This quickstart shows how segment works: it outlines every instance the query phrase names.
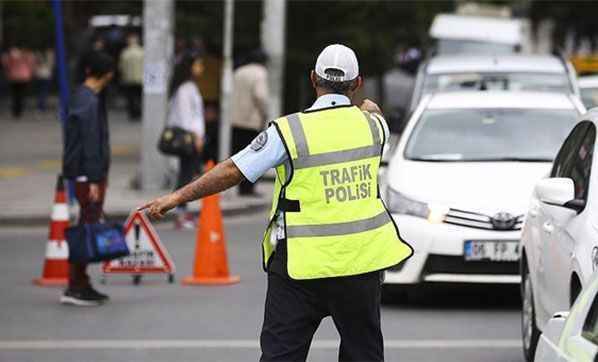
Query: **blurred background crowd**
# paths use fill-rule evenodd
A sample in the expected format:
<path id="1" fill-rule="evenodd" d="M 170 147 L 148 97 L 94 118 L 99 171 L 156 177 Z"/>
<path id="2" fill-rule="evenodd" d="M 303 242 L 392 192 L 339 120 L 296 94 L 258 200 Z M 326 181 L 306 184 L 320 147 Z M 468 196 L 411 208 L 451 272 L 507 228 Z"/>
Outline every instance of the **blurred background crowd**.
<path id="1" fill-rule="evenodd" d="M 436 14 L 460 12 L 523 20 L 529 31 L 529 40 L 520 45 L 527 51 L 538 52 L 560 51 L 568 57 L 591 55 L 596 50 L 598 27 L 592 16 L 598 8 L 598 4 L 592 1 L 578 2 L 572 7 L 570 2 L 521 0 L 486 1 L 475 4 L 457 0 L 445 1 L 290 1 L 287 6 L 286 43 L 283 113 L 304 107 L 311 102 L 310 86 L 306 74 L 317 51 L 332 41 L 350 44 L 360 56 L 363 74 L 368 78 L 367 88 L 384 106 L 396 102 L 408 104 L 409 92 L 389 97 L 388 91 L 397 81 L 408 85 L 421 59 L 431 52 L 437 44 L 428 31 Z M 109 92 L 110 107 L 126 107 L 132 121 L 140 118 L 139 99 L 143 60 L 142 27 L 143 1 L 90 1 L 63 1 L 63 7 L 68 61 L 72 83 L 80 80 L 82 72 L 80 65 L 91 49 L 103 49 L 119 61 L 117 76 Z M 52 81 L 55 73 L 54 40 L 54 22 L 50 1 L 2 1 L 1 5 L 0 38 L 3 71 L 0 77 L 0 96 L 4 102 L 12 97 L 12 115 L 17 119 L 26 110 L 46 111 L 48 94 L 54 94 L 57 88 Z M 199 85 L 206 107 L 206 122 L 217 121 L 223 36 L 222 24 L 224 5 L 222 1 L 175 1 L 175 63 L 187 52 L 199 52 L 204 55 L 206 71 Z M 246 63 L 251 52 L 260 47 L 260 28 L 263 10 L 261 1 L 239 1 L 235 4 L 234 47 L 233 52 L 235 68 Z M 24 106 L 25 98 L 37 99 Z"/>

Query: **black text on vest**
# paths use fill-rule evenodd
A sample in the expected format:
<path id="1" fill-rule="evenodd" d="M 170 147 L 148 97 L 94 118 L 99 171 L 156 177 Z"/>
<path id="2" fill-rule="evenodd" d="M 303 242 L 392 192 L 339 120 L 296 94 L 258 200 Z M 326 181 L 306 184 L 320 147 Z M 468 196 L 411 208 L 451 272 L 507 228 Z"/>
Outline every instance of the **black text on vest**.
<path id="1" fill-rule="evenodd" d="M 327 204 L 332 201 L 343 202 L 363 199 L 371 197 L 371 185 L 372 181 L 371 168 L 371 164 L 367 164 L 320 171 L 324 188 L 324 194 Z"/>

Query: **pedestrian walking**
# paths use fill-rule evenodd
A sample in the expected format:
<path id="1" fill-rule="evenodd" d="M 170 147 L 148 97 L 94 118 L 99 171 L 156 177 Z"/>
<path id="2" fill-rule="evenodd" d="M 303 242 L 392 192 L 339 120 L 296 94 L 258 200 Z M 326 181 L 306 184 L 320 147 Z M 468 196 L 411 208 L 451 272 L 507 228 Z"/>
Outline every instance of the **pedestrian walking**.
<path id="1" fill-rule="evenodd" d="M 258 49 L 251 52 L 247 59 L 245 64 L 236 69 L 233 76 L 234 87 L 233 88 L 231 121 L 232 129 L 232 153 L 236 153 L 240 151 L 248 144 L 265 128 L 267 117 L 268 98 L 269 96 L 268 87 L 267 70 L 265 66 L 267 58 L 264 52 Z M 239 194 L 249 196 L 255 195 L 254 184 L 245 180 L 240 183 L 239 188 Z"/>
<path id="2" fill-rule="evenodd" d="M 305 361 L 313 335 L 324 317 L 331 316 L 340 335 L 339 361 L 384 361 L 383 340 L 380 325 L 380 304 L 383 270 L 401 262 L 413 253 L 411 247 L 400 239 L 398 229 L 379 196 L 378 171 L 383 147 L 389 132 L 379 107 L 367 99 L 358 108 L 350 103 L 362 83 L 357 59 L 351 48 L 334 43 L 320 53 L 310 79 L 317 95 L 315 103 L 307 110 L 278 118 L 247 147 L 193 182 L 178 190 L 148 203 L 139 209 L 147 209 L 150 216 L 158 219 L 177 205 L 222 191 L 246 180 L 254 182 L 270 168 L 275 166 L 277 174 L 270 220 L 262 242 L 264 260 L 263 264 L 268 274 L 268 285 L 261 338 L 262 362 L 283 361 Z"/>
<path id="3" fill-rule="evenodd" d="M 205 142 L 205 124 L 203 100 L 197 82 L 204 72 L 204 66 L 201 56 L 196 53 L 186 53 L 181 59 L 175 70 L 169 90 L 170 100 L 167 123 L 168 127 L 178 127 L 195 135 L 196 153 L 190 156 L 179 156 L 179 172 L 176 185 L 177 189 L 185 185 L 201 174 L 202 165 L 202 153 Z M 182 203 L 177 206 L 177 217 L 174 224 L 177 229 L 193 229 L 195 224 L 193 215 L 188 211 L 186 203 Z"/>
<path id="4" fill-rule="evenodd" d="M 63 163 L 63 176 L 75 182 L 75 194 L 80 207 L 79 223 L 93 224 L 99 222 L 103 215 L 103 209 L 106 192 L 111 151 L 110 144 L 108 121 L 105 103 L 101 94 L 112 79 L 114 74 L 114 61 L 110 56 L 102 52 L 90 53 L 87 60 L 85 81 L 76 90 L 73 95 L 69 106 L 65 128 Z M 80 306 L 90 306 L 99 305 L 109 300 L 108 296 L 97 291 L 92 287 L 87 271 L 88 264 L 83 263 L 69 263 L 69 281 L 68 286 L 61 298 L 62 303 Z"/>
<path id="5" fill-rule="evenodd" d="M 139 36 L 136 34 L 130 34 L 127 39 L 128 45 L 123 51 L 120 56 L 119 65 L 121 76 L 121 84 L 126 97 L 129 120 L 134 121 L 139 120 L 141 116 L 142 82 L 143 82 L 143 62 L 144 52 L 139 42 Z"/>
<path id="6" fill-rule="evenodd" d="M 13 117 L 17 120 L 22 116 L 27 89 L 33 78 L 35 62 L 33 54 L 29 50 L 14 46 L 9 48 L 7 52 L 3 54 L 1 59 L 9 85 L 12 103 L 11 109 Z"/>
<path id="7" fill-rule="evenodd" d="M 48 47 L 36 53 L 36 64 L 35 73 L 37 97 L 37 107 L 40 112 L 45 112 L 47 108 L 47 100 L 51 84 L 55 62 L 55 56 L 53 48 Z"/>

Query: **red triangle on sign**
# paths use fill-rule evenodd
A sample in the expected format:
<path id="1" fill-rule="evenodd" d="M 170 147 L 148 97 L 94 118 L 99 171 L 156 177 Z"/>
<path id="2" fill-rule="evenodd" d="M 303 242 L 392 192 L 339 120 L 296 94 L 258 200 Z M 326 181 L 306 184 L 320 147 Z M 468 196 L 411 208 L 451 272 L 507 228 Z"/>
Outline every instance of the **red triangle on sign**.
<path id="1" fill-rule="evenodd" d="M 164 273 L 175 274 L 175 269 L 174 262 L 160 240 L 157 233 L 143 212 L 134 211 L 129 217 L 125 223 L 124 230 L 125 237 L 130 251 L 130 255 L 122 258 L 109 261 L 104 263 L 102 269 L 104 273 L 129 273 L 133 274 L 154 273 Z"/>

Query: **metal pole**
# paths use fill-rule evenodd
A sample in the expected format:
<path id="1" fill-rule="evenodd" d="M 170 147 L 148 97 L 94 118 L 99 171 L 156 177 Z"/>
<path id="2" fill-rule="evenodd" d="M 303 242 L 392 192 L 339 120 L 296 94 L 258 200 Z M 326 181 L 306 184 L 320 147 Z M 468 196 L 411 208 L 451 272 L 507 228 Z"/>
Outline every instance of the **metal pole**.
<path id="1" fill-rule="evenodd" d="M 173 0 L 163 0 L 159 1 L 145 0 L 143 14 L 144 46 L 143 116 L 141 164 L 141 187 L 145 190 L 156 190 L 165 186 L 167 169 L 167 160 L 157 149 L 157 142 L 164 125 L 167 114 L 168 102 L 168 86 L 173 53 L 173 26 L 174 4 Z"/>
<path id="2" fill-rule="evenodd" d="M 70 95 L 69 84 L 69 70 L 66 58 L 66 51 L 64 39 L 63 10 L 61 0 L 52 0 L 51 4 L 55 22 L 55 40 L 57 73 L 57 77 L 59 89 L 59 112 L 58 116 L 62 127 L 63 135 L 64 133 Z M 67 185 L 68 199 L 70 205 L 73 206 L 76 200 L 73 181 L 67 180 L 66 185 Z M 0 14 L 1 19 L 2 14 Z"/>
<path id="3" fill-rule="evenodd" d="M 231 132 L 230 120 L 231 114 L 231 100 L 233 87 L 232 64 L 233 33 L 234 15 L 234 0 L 225 0 L 223 38 L 223 67 L 220 105 L 221 109 L 219 149 L 219 160 L 223 160 L 229 157 L 230 152 Z"/>
<path id="4" fill-rule="evenodd" d="M 0 1 L 0 44 L 4 44 L 3 31 L 3 3 L 4 2 Z"/>
<path id="5" fill-rule="evenodd" d="M 55 41 L 56 51 L 57 67 L 59 91 L 60 110 L 59 117 L 63 127 L 66 120 L 70 92 L 69 87 L 68 66 L 66 60 L 66 53 L 64 41 L 64 33 L 62 11 L 62 4 L 61 0 L 52 0 L 52 8 L 55 20 Z"/>
<path id="6" fill-rule="evenodd" d="M 263 0 L 263 20 L 261 26 L 261 37 L 262 47 L 269 56 L 268 69 L 268 74 L 270 91 L 269 118 L 277 117 L 282 114 L 282 107 L 284 76 L 285 41 L 286 15 L 286 0 Z"/>

